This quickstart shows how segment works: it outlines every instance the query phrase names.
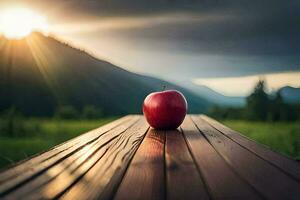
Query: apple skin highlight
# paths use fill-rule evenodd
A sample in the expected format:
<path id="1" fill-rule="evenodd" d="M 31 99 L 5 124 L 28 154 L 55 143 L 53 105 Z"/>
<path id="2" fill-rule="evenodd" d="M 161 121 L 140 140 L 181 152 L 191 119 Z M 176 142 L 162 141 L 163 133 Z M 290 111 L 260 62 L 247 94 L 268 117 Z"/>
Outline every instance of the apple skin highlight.
<path id="1" fill-rule="evenodd" d="M 187 113 L 188 104 L 183 94 L 176 90 L 165 90 L 167 91 L 156 92 L 149 94 L 145 99 L 143 105 L 143 112 L 146 119 L 150 126 L 156 129 L 165 130 L 175 129 L 179 127 L 183 121 Z"/>

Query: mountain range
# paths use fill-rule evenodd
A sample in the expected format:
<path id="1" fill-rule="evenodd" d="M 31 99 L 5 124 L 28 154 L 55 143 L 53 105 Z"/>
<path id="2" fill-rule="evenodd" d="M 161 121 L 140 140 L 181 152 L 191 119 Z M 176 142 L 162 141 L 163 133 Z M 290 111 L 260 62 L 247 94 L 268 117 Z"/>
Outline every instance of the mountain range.
<path id="1" fill-rule="evenodd" d="M 241 107 L 245 105 L 246 103 L 246 97 L 238 96 L 225 96 L 203 85 L 194 85 L 190 84 L 185 87 L 187 88 L 193 92 L 197 94 L 200 94 L 205 98 L 215 105 L 231 107 Z M 288 86 L 285 86 L 278 89 L 280 93 L 284 102 L 290 104 L 300 103 L 300 88 Z M 272 96 L 274 96 L 277 90 L 269 93 Z"/>
<path id="2" fill-rule="evenodd" d="M 286 103 L 299 103 L 300 101 L 300 88 L 293 87 L 289 86 L 286 86 L 279 89 L 281 95 L 283 99 Z"/>
<path id="3" fill-rule="evenodd" d="M 197 85 L 191 82 L 190 83 L 182 84 L 182 86 L 183 86 L 196 94 L 198 94 L 202 96 L 214 104 L 221 106 L 226 106 L 241 107 L 245 105 L 246 101 L 245 97 L 233 96 L 226 96 L 215 91 L 208 87 L 204 85 Z"/>
<path id="4" fill-rule="evenodd" d="M 29 36 L 20 40 L 9 40 L 0 36 L 0 111 L 8 108 L 14 106 L 26 115 L 33 116 L 51 116 L 59 106 L 66 105 L 71 105 L 80 110 L 86 105 L 93 105 L 103 110 L 104 114 L 109 115 L 119 115 L 131 113 L 141 113 L 141 107 L 143 100 L 149 92 L 160 91 L 164 85 L 169 89 L 175 89 L 179 90 L 186 96 L 189 106 L 189 113 L 198 113 L 205 112 L 211 104 L 209 101 L 189 90 L 172 83 L 152 77 L 140 75 L 127 71 L 108 62 L 98 59 L 83 51 L 72 47 L 52 37 L 45 36 L 40 33 L 33 33 Z"/>
<path id="5" fill-rule="evenodd" d="M 19 40 L 9 40 L 0 36 L 0 112 L 13 106 L 17 107 L 20 111 L 26 115 L 33 116 L 51 116 L 59 106 L 67 105 L 71 105 L 80 110 L 86 105 L 93 105 L 101 109 L 107 115 L 119 115 L 131 113 L 141 113 L 141 107 L 143 100 L 149 92 L 160 91 L 164 85 L 169 89 L 176 89 L 182 92 L 186 97 L 189 104 L 189 113 L 197 113 L 206 112 L 210 106 L 215 104 L 223 106 L 243 106 L 245 103 L 245 97 L 231 97 L 225 96 L 205 86 L 189 84 L 177 84 L 149 76 L 142 75 L 131 72 L 103 60 L 98 59 L 86 52 L 73 47 L 54 38 L 36 32 L 23 39 Z M 295 88 L 287 86 L 280 89 L 281 94 L 284 100 L 288 103 L 296 103 L 300 102 L 300 88 Z"/>

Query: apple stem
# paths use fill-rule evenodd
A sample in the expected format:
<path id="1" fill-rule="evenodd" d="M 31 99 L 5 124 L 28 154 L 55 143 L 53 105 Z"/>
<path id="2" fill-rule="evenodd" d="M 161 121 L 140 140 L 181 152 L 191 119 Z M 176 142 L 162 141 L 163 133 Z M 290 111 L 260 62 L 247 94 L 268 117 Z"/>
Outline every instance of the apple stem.
<path id="1" fill-rule="evenodd" d="M 166 89 L 166 85 L 163 85 L 162 87 L 162 91 L 165 91 Z"/>

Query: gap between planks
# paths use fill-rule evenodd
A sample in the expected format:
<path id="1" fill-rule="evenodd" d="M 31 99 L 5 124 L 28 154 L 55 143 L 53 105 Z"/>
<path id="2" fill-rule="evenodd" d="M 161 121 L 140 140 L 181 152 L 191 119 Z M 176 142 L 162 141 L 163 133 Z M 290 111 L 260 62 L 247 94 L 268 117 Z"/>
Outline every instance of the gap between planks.
<path id="1" fill-rule="evenodd" d="M 300 184 L 296 181 L 288 176 L 280 170 L 272 165 L 268 162 L 262 159 L 255 154 L 229 138 L 214 128 L 204 120 L 197 116 L 191 116 L 194 122 L 198 128 L 205 136 L 211 144 L 231 167 L 235 170 L 237 174 L 245 180 L 257 191 L 266 198 L 273 199 L 299 199 L 300 195 Z"/>
<path id="2" fill-rule="evenodd" d="M 115 200 L 132 199 L 130 200 L 141 199 L 176 199 L 209 199 L 209 197 L 203 182 L 188 148 L 181 131 L 177 130 L 165 131 L 150 129 L 133 158 L 128 168 L 114 197 Z"/>
<path id="3" fill-rule="evenodd" d="M 243 147 L 247 149 L 258 156 L 276 167 L 288 175 L 292 178 L 300 182 L 300 165 L 298 162 L 278 153 L 273 151 L 268 147 L 264 145 L 257 143 L 256 142 L 233 130 L 227 127 L 213 119 L 209 117 L 204 115 L 200 115 L 200 118 L 204 120 L 211 126 L 222 133 L 229 138 Z"/>
<path id="4" fill-rule="evenodd" d="M 190 116 L 187 116 L 181 127 L 183 131 L 186 140 L 191 153 L 196 163 L 200 173 L 203 178 L 204 182 L 208 189 L 209 194 L 212 199 L 261 199 L 261 197 L 249 184 L 239 177 L 231 167 L 227 163 L 223 158 L 209 142 L 206 138 L 198 129 L 195 124 L 191 119 Z"/>
<path id="5" fill-rule="evenodd" d="M 0 196 L 3 196 L 15 190 L 16 190 L 15 194 L 19 194 L 19 196 L 24 193 L 19 193 L 18 192 L 18 188 L 22 186 L 22 185 L 28 188 L 27 185 L 38 182 L 40 182 L 35 180 L 41 180 L 39 176 L 45 174 L 45 172 L 53 167 L 59 166 L 59 165 L 61 161 L 65 161 L 65 159 L 71 158 L 83 149 L 84 146 L 92 144 L 99 140 L 99 139 L 111 130 L 107 131 L 106 131 L 105 127 L 104 129 L 99 130 L 103 130 L 99 136 L 98 133 L 96 138 L 89 139 L 86 141 L 82 140 L 80 144 L 85 142 L 85 145 L 80 146 L 76 146 L 76 145 L 71 148 L 66 151 L 68 152 L 63 152 L 58 158 L 54 157 L 38 165 L 32 170 L 25 171 L 22 175 L 20 175 L 8 182 L 2 185 L 0 185 L 1 190 L 0 191 L 2 191 Z M 128 121 L 123 122 L 121 125 L 119 124 L 110 130 L 118 129 L 122 132 L 122 131 L 127 129 L 130 125 L 134 124 L 138 119 L 138 118 L 139 117 L 135 116 L 134 117 L 130 117 Z M 62 166 L 61 169 L 56 171 L 58 174 L 65 169 Z M 31 190 L 36 188 L 32 187 Z M 23 192 L 26 192 L 26 190 L 23 190 Z M 55 174 L 52 175 L 55 176 Z M 111 123 L 114 124 L 116 123 Z"/>
<path id="6" fill-rule="evenodd" d="M 22 161 L 0 173 L 0 186 L 4 181 L 8 181 L 8 179 L 13 178 L 23 173 L 24 169 L 30 170 L 36 165 L 45 161 L 53 157 L 75 145 L 79 144 L 80 140 L 85 140 L 90 137 L 91 138 L 92 138 L 105 133 L 115 127 L 129 120 L 134 116 L 129 115 L 131 116 L 126 116 L 116 120 L 101 127 L 88 132 L 82 135 L 75 137 L 75 138 L 58 145 L 50 149 L 49 151 L 36 155 L 29 159 Z"/>

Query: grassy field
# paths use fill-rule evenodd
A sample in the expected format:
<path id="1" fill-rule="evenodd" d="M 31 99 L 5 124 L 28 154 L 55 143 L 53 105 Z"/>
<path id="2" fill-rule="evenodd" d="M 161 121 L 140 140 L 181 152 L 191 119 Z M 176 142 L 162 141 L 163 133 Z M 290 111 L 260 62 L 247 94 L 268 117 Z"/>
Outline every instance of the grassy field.
<path id="1" fill-rule="evenodd" d="M 274 123 L 270 122 L 264 123 L 266 122 L 255 122 L 232 120 L 222 121 L 222 123 L 233 129 L 238 131 L 248 137 L 256 141 L 269 147 L 275 151 L 286 155 L 294 159 L 300 160 L 300 122 L 278 122 Z"/>
<path id="2" fill-rule="evenodd" d="M 117 118 L 104 118 L 106 119 L 94 120 L 64 120 L 60 121 L 56 120 L 34 119 L 26 120 L 24 121 L 25 125 L 30 126 L 38 124 L 38 127 L 35 132 L 30 135 L 26 135 L 22 137 L 0 137 L 0 170 L 12 164 L 28 157 L 46 150 L 56 145 L 90 130 L 98 127 Z M 275 123 L 267 123 L 231 120 L 221 122 L 229 127 L 240 132 L 258 142 L 268 146 L 272 149 L 288 156 L 292 158 L 300 160 L 300 122 L 286 123 L 281 122 Z"/>
<path id="3" fill-rule="evenodd" d="M 17 137 L 0 137 L 0 170 L 16 162 L 38 153 L 46 150 L 54 146 L 90 130 L 94 129 L 115 119 L 116 118 L 104 118 L 106 119 L 92 120 L 64 120 L 60 121 L 56 120 L 34 119 L 26 120 L 24 121 L 25 125 L 31 126 L 33 124 L 38 124 L 38 128 L 31 136 Z"/>

